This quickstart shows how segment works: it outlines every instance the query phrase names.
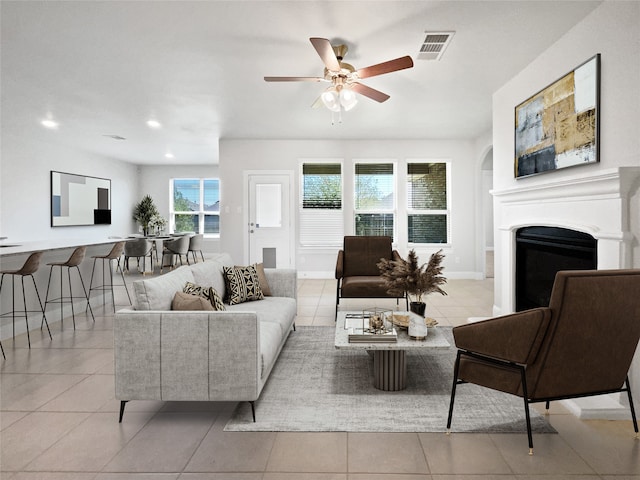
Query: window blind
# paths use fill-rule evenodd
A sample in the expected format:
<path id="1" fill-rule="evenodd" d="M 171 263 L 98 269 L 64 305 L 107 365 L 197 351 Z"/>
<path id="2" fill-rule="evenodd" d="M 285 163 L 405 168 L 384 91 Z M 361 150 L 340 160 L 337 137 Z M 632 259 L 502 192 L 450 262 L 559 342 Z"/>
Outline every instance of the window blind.
<path id="1" fill-rule="evenodd" d="M 324 210 L 302 209 L 300 213 L 300 244 L 303 246 L 339 246 L 343 244 L 344 230 L 343 210 Z"/>
<path id="2" fill-rule="evenodd" d="M 302 173 L 302 188 L 303 192 L 302 205 L 303 209 L 342 209 L 341 172 L 341 164 L 335 164 L 311 163 L 309 164 L 303 164 Z"/>
<path id="3" fill-rule="evenodd" d="M 394 179 L 393 170 L 394 168 L 392 163 L 366 163 L 366 164 L 355 164 L 355 209 L 367 211 L 391 211 L 394 207 Z"/>
<path id="4" fill-rule="evenodd" d="M 407 221 L 407 237 L 409 243 L 448 243 L 449 223 L 448 219 L 447 182 L 447 164 L 444 162 L 422 163 L 408 163 L 407 168 L 407 208 L 408 212 Z"/>
<path id="5" fill-rule="evenodd" d="M 342 165 L 338 163 L 304 163 L 302 167 L 301 189 L 302 193 L 302 205 L 299 216 L 300 223 L 299 238 L 301 246 L 319 247 L 342 245 L 344 233 L 344 223 L 342 205 Z"/>
<path id="6" fill-rule="evenodd" d="M 447 188 L 446 163 L 416 163 L 408 164 L 407 173 L 407 182 L 408 208 L 422 210 L 447 210 Z"/>

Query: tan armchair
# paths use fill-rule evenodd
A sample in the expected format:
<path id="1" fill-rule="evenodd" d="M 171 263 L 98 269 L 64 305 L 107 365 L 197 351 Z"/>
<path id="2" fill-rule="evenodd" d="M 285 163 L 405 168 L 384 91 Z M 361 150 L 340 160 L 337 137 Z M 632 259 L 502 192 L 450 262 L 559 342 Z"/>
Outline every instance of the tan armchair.
<path id="1" fill-rule="evenodd" d="M 451 428 L 456 386 L 465 383 L 471 383 L 523 397 L 530 453 L 534 454 L 529 411 L 529 403 L 545 402 L 548 410 L 550 401 L 620 392 L 627 392 L 634 429 L 637 437 L 638 428 L 629 381 L 627 376 L 640 336 L 640 270 L 583 270 L 557 272 L 548 307 L 538 308 L 453 328 L 453 335 L 458 349 L 447 426 L 447 432 Z"/>
<path id="2" fill-rule="evenodd" d="M 383 282 L 377 264 L 381 258 L 396 260 L 401 258 L 398 252 L 392 249 L 392 238 L 385 236 L 345 236 L 343 249 L 338 252 L 335 274 L 337 281 L 336 308 L 336 318 L 338 310 L 340 298 L 404 298 L 408 309 L 408 300 L 406 296 L 396 297 L 387 293 L 387 288 Z"/>

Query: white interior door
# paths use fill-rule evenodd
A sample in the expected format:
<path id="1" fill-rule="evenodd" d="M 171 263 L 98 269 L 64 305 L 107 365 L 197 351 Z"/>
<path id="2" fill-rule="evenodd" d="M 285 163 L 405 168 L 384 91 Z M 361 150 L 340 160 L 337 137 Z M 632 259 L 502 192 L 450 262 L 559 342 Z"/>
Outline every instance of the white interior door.
<path id="1" fill-rule="evenodd" d="M 265 268 L 293 268 L 291 194 L 291 180 L 288 174 L 249 174 L 249 257 L 250 263 L 264 263 Z"/>

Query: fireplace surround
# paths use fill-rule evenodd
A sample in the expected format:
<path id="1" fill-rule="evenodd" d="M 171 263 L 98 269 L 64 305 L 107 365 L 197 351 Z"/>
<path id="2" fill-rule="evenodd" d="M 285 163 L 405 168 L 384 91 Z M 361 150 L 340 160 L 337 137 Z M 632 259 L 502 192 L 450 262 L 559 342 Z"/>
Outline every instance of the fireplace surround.
<path id="1" fill-rule="evenodd" d="M 541 176 L 518 180 L 511 187 L 493 190 L 495 231 L 495 300 L 493 311 L 494 315 L 508 314 L 517 310 L 516 299 L 516 237 L 519 230 L 531 227 L 548 227 L 571 230 L 591 237 L 596 241 L 595 255 L 597 269 L 640 268 L 640 260 L 632 258 L 640 236 L 640 194 L 640 167 L 623 167 L 594 170 L 580 167 L 565 175 Z M 618 395 L 596 398 L 565 401 L 570 410 L 582 418 L 597 418 L 628 419 L 628 407 L 622 406 L 626 401 Z M 640 353 L 636 353 L 629 376 L 631 381 L 634 398 L 640 398 Z"/>

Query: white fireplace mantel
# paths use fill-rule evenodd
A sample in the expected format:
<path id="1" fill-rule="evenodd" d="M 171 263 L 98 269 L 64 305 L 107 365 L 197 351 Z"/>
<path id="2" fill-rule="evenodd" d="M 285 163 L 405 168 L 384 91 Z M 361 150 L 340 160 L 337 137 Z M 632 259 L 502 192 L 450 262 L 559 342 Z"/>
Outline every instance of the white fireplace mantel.
<path id="1" fill-rule="evenodd" d="M 634 239 L 638 234 L 631 231 L 630 200 L 640 187 L 640 167 L 620 167 L 613 169 L 599 170 L 593 173 L 587 172 L 555 179 L 549 174 L 544 175 L 545 183 L 539 183 L 543 175 L 520 180 L 517 186 L 493 190 L 496 246 L 496 290 L 494 314 L 501 315 L 515 311 L 515 239 L 518 228 L 533 226 L 549 226 L 566 228 L 590 234 L 597 240 L 597 269 L 616 269 L 633 267 L 633 249 Z M 582 418 L 629 418 L 628 401 L 617 395 L 565 401 L 568 408 Z M 640 398 L 640 354 L 636 353 L 630 374 L 634 398 Z"/>

